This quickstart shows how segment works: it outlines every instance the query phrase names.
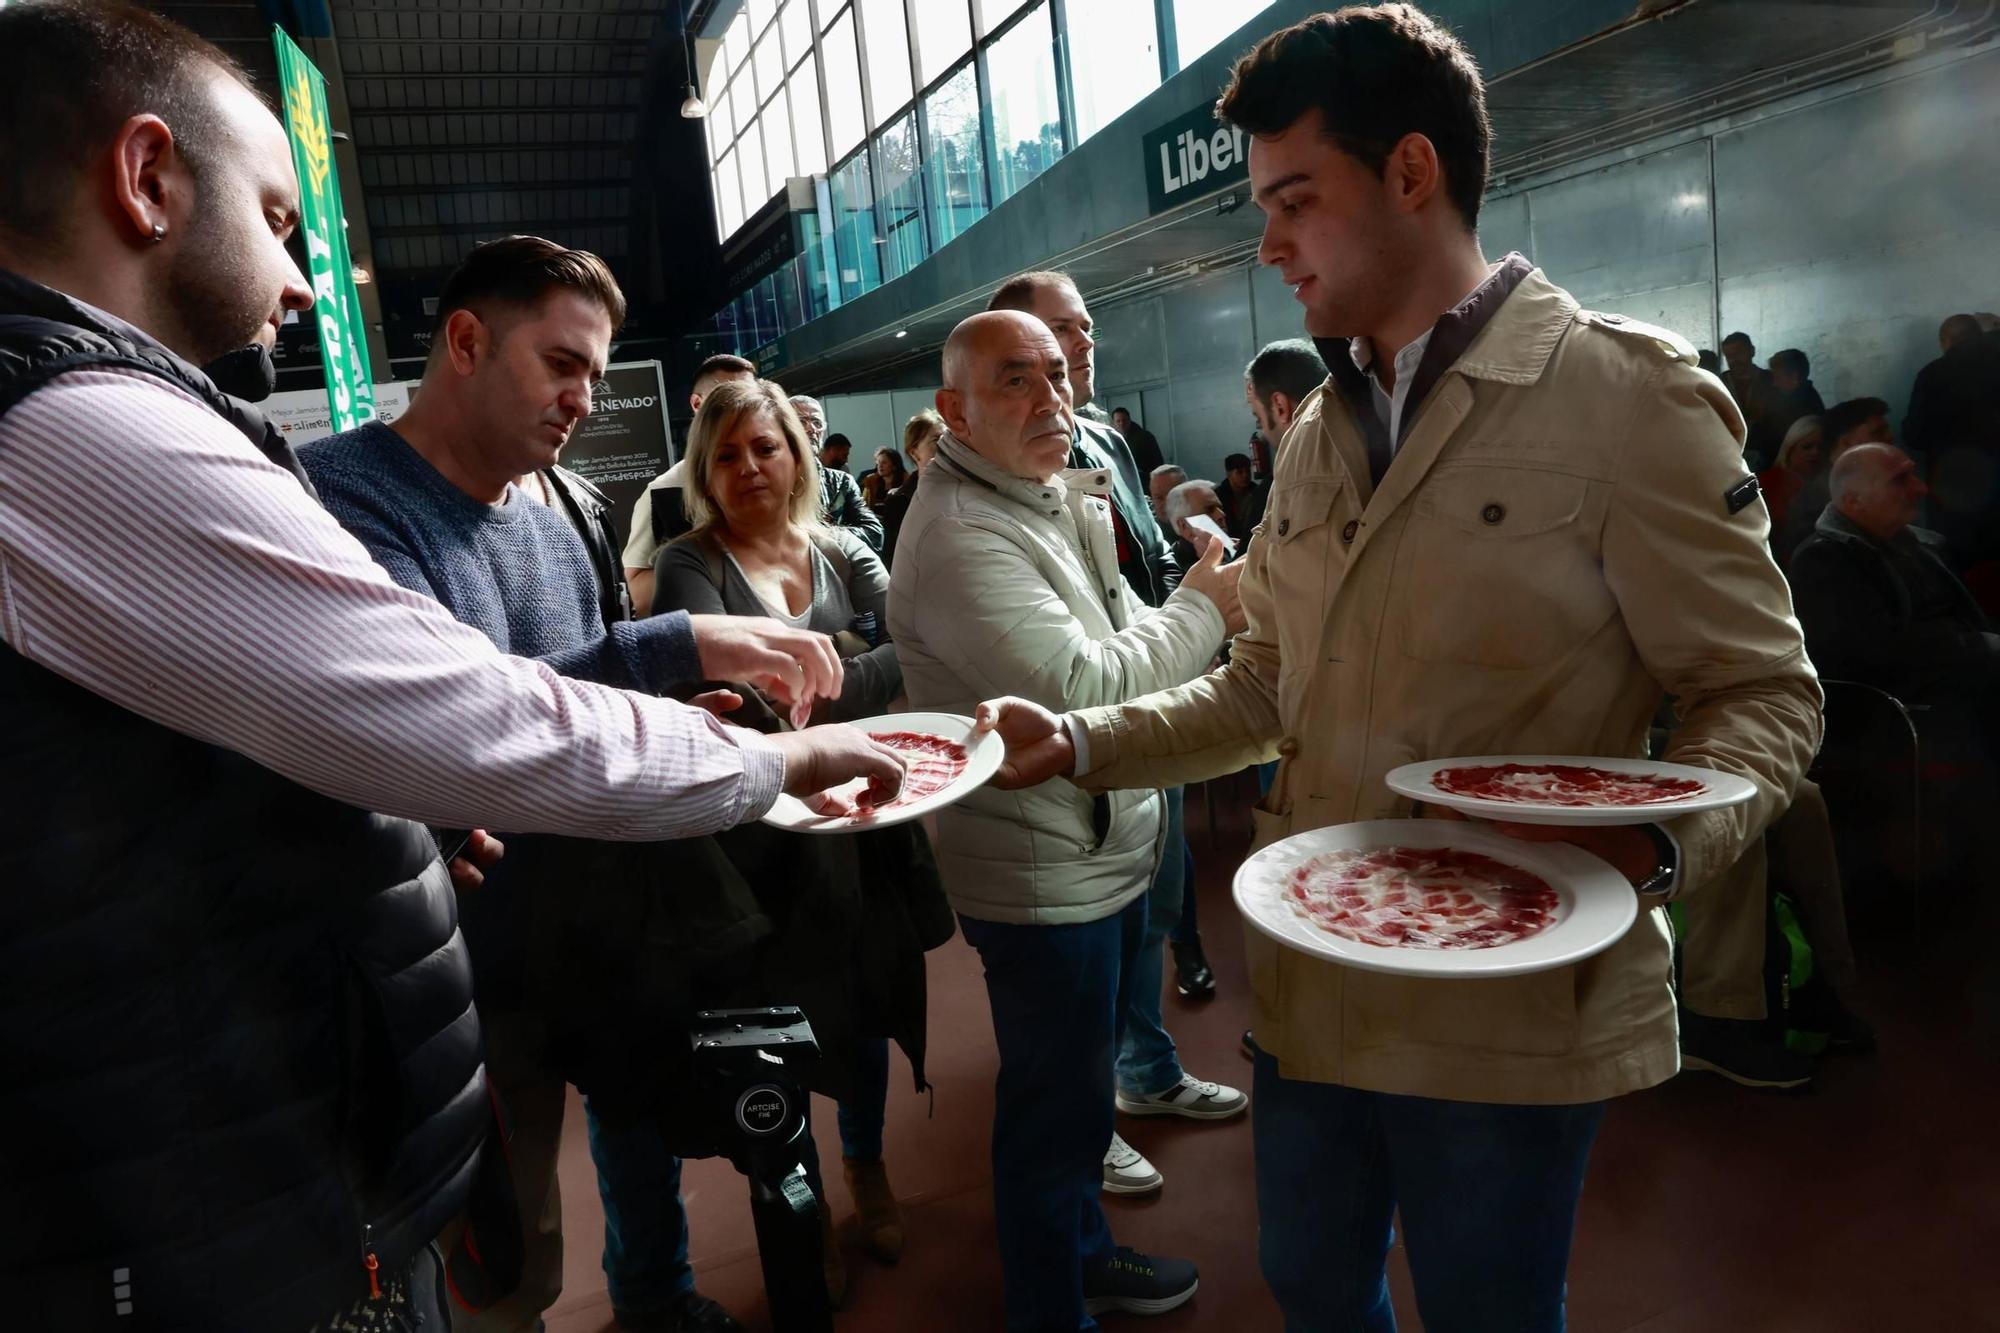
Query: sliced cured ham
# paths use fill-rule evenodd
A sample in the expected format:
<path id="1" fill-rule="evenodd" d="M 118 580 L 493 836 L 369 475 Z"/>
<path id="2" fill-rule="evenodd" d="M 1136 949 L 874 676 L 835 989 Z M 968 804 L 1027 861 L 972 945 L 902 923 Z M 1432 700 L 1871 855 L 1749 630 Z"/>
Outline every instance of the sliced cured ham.
<path id="1" fill-rule="evenodd" d="M 1461 950 L 1489 948 L 1532 937 L 1557 921 L 1562 903 L 1557 892 L 1538 876 L 1485 855 L 1460 850 L 1379 847 L 1328 852 L 1298 865 L 1285 880 L 1284 895 L 1293 908 L 1319 928 L 1345 939 L 1382 948 Z"/>
<path id="2" fill-rule="evenodd" d="M 1571 807 L 1633 807 L 1677 802 L 1702 794 L 1709 789 L 1700 781 L 1662 775 L 1633 774 L 1575 765 L 1504 764 L 1441 768 L 1431 780 L 1439 792 L 1454 796 L 1527 805 Z"/>

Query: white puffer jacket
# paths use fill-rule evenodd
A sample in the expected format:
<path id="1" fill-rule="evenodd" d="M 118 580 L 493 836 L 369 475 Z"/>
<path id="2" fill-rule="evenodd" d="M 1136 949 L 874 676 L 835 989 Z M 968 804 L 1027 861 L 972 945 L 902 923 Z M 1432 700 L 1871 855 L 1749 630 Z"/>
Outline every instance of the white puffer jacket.
<path id="1" fill-rule="evenodd" d="M 1206 668 L 1223 641 L 1224 623 L 1212 601 L 1185 587 L 1154 611 L 1121 580 L 1108 501 L 1111 479 L 1105 471 L 1067 471 L 1046 485 L 1009 475 L 947 433 L 904 520 L 892 573 L 889 618 L 912 708 L 970 715 L 980 701 L 1012 693 L 1058 711 L 1123 702 L 1192 679 Z M 939 814 L 936 848 L 948 896 L 957 910 L 976 919 L 1018 924 L 1079 924 L 1115 914 L 1147 888 L 1162 850 L 1165 811 L 1157 791 L 1117 791 L 1094 797 L 1062 778 L 1010 793 L 987 787 Z"/>

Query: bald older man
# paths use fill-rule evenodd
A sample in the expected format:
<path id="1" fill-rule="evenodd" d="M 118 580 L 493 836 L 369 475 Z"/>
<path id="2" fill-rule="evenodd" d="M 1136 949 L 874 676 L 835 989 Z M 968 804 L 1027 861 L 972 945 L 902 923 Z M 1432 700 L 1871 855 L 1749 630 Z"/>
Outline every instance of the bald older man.
<path id="1" fill-rule="evenodd" d="M 1893 446 L 1872 443 L 1851 447 L 1832 465 L 1832 500 L 1794 556 L 1790 571 L 1795 603 L 1813 662 L 1829 676 L 1870 683 L 1910 701 L 1928 702 L 1943 696 L 1974 700 L 2000 693 L 2000 638 L 1975 600 L 1942 559 L 1939 536 L 1913 524 L 1928 489 L 1913 458 Z"/>
<path id="2" fill-rule="evenodd" d="M 1115 1247 L 1099 1203 L 1104 1156 L 1113 1136 L 1113 1060 L 1166 823 L 1157 790 L 1093 796 L 1058 778 L 1022 791 L 981 790 L 939 814 L 936 848 L 946 887 L 967 939 L 982 955 L 1000 1060 L 993 1145 L 995 1202 L 1009 1330 L 1085 1329 L 1098 1311 L 1162 1312 L 1186 1302 L 1198 1282 L 1193 1265 Z M 1148 608 L 1119 573 L 1106 467 L 1068 470 L 1075 429 L 1067 360 L 1048 326 L 1021 311 L 995 311 L 968 318 L 948 339 L 937 406 L 948 427 L 903 524 L 891 586 L 890 621 L 912 707 L 969 715 L 982 697 L 1023 694 L 1053 709 L 1115 703 L 1195 678 L 1241 621 L 1234 570 L 1211 558 L 1195 565 L 1161 608 Z"/>

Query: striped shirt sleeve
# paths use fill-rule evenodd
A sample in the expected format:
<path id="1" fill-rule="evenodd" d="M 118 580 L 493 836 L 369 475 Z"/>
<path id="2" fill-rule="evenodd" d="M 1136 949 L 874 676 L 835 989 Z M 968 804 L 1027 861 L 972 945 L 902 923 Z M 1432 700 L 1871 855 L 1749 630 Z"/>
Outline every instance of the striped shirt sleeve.
<path id="1" fill-rule="evenodd" d="M 0 417 L 0 639 L 23 656 L 140 716 L 250 757 L 309 788 L 359 807 L 436 824 L 631 840 L 669 839 L 716 831 L 765 813 L 783 785 L 783 757 L 764 739 L 682 704 L 566 678 L 530 660 L 506 656 L 435 602 L 398 586 L 318 504 L 229 425 L 179 389 L 138 373 L 90 369 L 57 378 Z"/>

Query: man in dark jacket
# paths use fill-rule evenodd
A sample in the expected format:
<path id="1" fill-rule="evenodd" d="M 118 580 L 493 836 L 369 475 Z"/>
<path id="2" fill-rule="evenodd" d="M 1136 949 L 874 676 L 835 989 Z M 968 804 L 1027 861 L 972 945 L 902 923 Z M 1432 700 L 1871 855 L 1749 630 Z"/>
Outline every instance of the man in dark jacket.
<path id="1" fill-rule="evenodd" d="M 1165 462 L 1157 437 L 1134 418 L 1127 407 L 1115 407 L 1111 414 L 1111 424 L 1127 442 L 1140 475 L 1148 477 Z"/>
<path id="2" fill-rule="evenodd" d="M 1974 315 L 1956 314 L 1944 321 L 1939 332 L 1940 356 L 1923 367 L 1912 384 L 1903 442 L 1922 459 L 1933 494 L 1933 520 L 1966 566 L 2000 553 L 2000 534 L 1993 531 L 2000 516 L 2000 345 L 1985 335 Z"/>
<path id="3" fill-rule="evenodd" d="M 1824 411 L 1825 405 L 1817 389 L 1810 380 L 1810 362 L 1806 353 L 1797 348 L 1787 348 L 1772 354 L 1769 363 L 1771 379 L 1767 421 L 1764 433 L 1767 440 L 1774 443 L 1770 454 L 1757 462 L 1758 471 L 1776 462 L 1776 446 L 1781 445 L 1792 423 L 1802 416 L 1816 415 Z"/>
<path id="4" fill-rule="evenodd" d="M 1880 398 L 1864 397 L 1841 401 L 1821 414 L 1823 446 L 1829 463 L 1836 462 L 1850 448 L 1864 444 L 1894 444 L 1887 403 Z M 1819 517 L 1831 501 L 1830 470 L 1822 470 L 1809 477 L 1788 509 L 1782 524 L 1774 526 L 1774 539 L 1801 542 L 1811 534 Z M 1774 555 L 1781 566 L 1787 566 L 1793 550 L 1774 546 Z"/>
<path id="5" fill-rule="evenodd" d="M 827 524 L 854 530 L 878 555 L 885 547 L 886 533 L 883 521 L 864 501 L 858 483 L 846 469 L 845 450 L 832 460 L 823 456 L 827 422 L 821 403 L 809 396 L 799 395 L 789 399 L 805 430 L 818 466 L 822 498 L 822 517 Z"/>
<path id="6" fill-rule="evenodd" d="M 1833 500 L 1794 556 L 1790 572 L 1795 603 L 1812 660 L 1826 676 L 1872 684 L 1910 702 L 1963 704 L 1973 709 L 1990 746 L 2000 693 L 2000 639 L 1973 598 L 1940 557 L 1937 536 L 1913 525 L 1927 488 L 1913 459 L 1892 447 L 1871 443 L 1849 449 L 1832 467 Z"/>

